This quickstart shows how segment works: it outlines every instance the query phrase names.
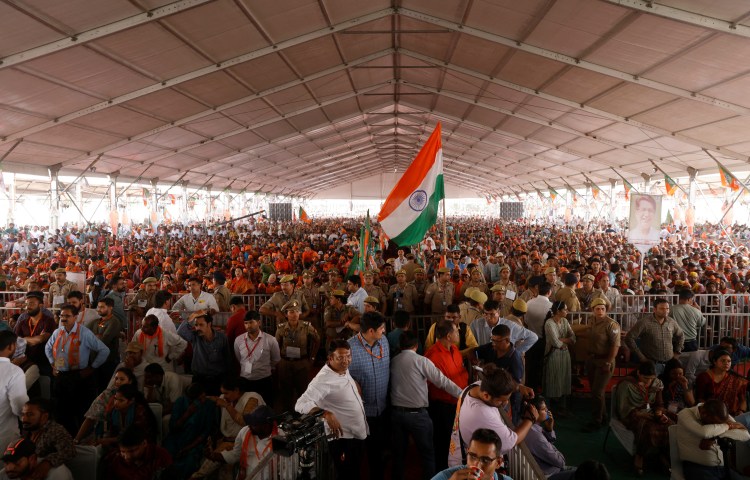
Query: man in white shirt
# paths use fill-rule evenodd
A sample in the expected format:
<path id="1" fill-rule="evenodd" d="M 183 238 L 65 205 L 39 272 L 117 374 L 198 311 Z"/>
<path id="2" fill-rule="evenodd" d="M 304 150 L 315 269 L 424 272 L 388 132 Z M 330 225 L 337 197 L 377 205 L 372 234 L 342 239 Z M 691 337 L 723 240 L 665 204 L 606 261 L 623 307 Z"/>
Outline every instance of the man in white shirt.
<path id="1" fill-rule="evenodd" d="M 191 320 L 207 313 L 212 315 L 218 312 L 219 308 L 212 293 L 205 292 L 201 290 L 202 280 L 196 277 L 191 277 L 188 281 L 190 292 L 179 299 L 174 305 L 174 310 L 181 312 L 187 312 L 191 314 L 189 319 Z"/>
<path id="2" fill-rule="evenodd" d="M 168 312 L 172 305 L 172 295 L 169 291 L 161 290 L 154 295 L 154 307 L 150 309 L 146 312 L 146 316 L 151 315 L 155 315 L 159 320 L 159 325 L 163 331 L 167 331 L 176 334 L 176 327 L 174 322 Z"/>
<path id="3" fill-rule="evenodd" d="M 300 413 L 311 414 L 323 410 L 326 434 L 333 435 L 334 439 L 329 441 L 329 447 L 338 478 L 346 479 L 359 478 L 360 460 L 365 438 L 370 434 L 366 418 L 362 398 L 359 392 L 358 386 L 349 373 L 348 368 L 352 360 L 351 347 L 347 341 L 335 338 L 329 345 L 327 363 L 313 379 L 306 390 L 296 403 L 295 410 Z"/>
<path id="4" fill-rule="evenodd" d="M 350 275 L 347 279 L 347 288 L 351 295 L 348 298 L 347 305 L 350 305 L 354 307 L 362 314 L 364 313 L 364 301 L 368 294 L 366 290 L 361 287 L 361 278 L 357 275 Z"/>
<path id="5" fill-rule="evenodd" d="M 18 422 L 23 406 L 28 400 L 25 376 L 23 370 L 9 361 L 16 351 L 17 337 L 12 331 L 0 331 L 0 446 L 7 446 L 9 442 L 20 436 Z"/>
<path id="6" fill-rule="evenodd" d="M 159 319 L 154 315 L 147 315 L 142 321 L 142 326 L 134 334 L 132 341 L 141 344 L 144 348 L 144 359 L 147 364 L 154 363 L 158 363 L 163 367 L 165 371 L 174 371 L 173 361 L 181 356 L 187 347 L 187 342 L 175 333 L 163 330 L 160 325 Z"/>
<path id="7" fill-rule="evenodd" d="M 726 478 L 727 473 L 725 468 L 724 457 L 717 440 L 719 438 L 730 438 L 737 441 L 750 441 L 750 435 L 743 425 L 734 421 L 728 414 L 726 406 L 721 400 L 711 399 L 694 407 L 683 409 L 678 415 L 678 421 L 676 431 L 680 457 L 683 462 L 683 467 L 685 478 L 703 478 L 701 479 Z"/>
<path id="8" fill-rule="evenodd" d="M 234 353 L 240 365 L 240 375 L 242 379 L 244 390 L 259 393 L 268 404 L 273 404 L 274 396 L 272 373 L 281 358 L 278 342 L 274 336 L 262 332 L 259 320 L 254 314 L 246 315 L 244 322 L 246 333 L 237 337 L 233 345 Z"/>
<path id="9" fill-rule="evenodd" d="M 235 439 L 232 449 L 219 452 L 213 451 L 206 457 L 215 462 L 233 464 L 240 463 L 240 468 L 236 480 L 251 480 L 250 475 L 264 457 L 273 454 L 271 442 L 271 436 L 274 426 L 274 412 L 267 405 L 262 405 L 249 414 L 244 416 L 245 426 L 240 430 Z M 253 436 L 249 439 L 245 439 L 248 435 Z"/>

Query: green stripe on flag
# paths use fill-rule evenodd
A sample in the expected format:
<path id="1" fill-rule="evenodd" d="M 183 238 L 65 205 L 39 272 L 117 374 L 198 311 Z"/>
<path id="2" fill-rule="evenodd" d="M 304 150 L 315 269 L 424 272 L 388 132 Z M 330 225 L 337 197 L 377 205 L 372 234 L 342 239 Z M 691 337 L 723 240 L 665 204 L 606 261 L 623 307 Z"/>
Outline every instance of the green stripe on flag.
<path id="1" fill-rule="evenodd" d="M 390 240 L 400 246 L 408 246 L 416 244 L 423 240 L 425 232 L 435 224 L 437 220 L 439 201 L 444 198 L 444 188 L 443 175 L 441 174 L 436 177 L 436 182 L 435 189 L 429 200 L 428 204 L 418 217 L 400 234 Z"/>

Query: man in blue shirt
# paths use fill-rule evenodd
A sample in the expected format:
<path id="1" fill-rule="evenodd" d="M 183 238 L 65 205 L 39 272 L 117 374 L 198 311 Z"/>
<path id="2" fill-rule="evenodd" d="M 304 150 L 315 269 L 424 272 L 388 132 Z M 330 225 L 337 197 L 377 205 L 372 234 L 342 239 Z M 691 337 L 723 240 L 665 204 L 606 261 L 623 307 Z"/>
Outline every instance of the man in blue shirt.
<path id="1" fill-rule="evenodd" d="M 385 413 L 390 373 L 390 351 L 388 341 L 384 338 L 385 326 L 384 316 L 376 312 L 368 312 L 362 315 L 360 323 L 361 327 L 360 333 L 348 340 L 352 351 L 352 361 L 349 368 L 350 374 L 361 387 L 364 406 L 370 433 L 365 442 L 368 455 L 368 461 L 370 472 L 370 480 L 382 480 L 384 473 L 383 447 L 388 443 L 385 428 Z"/>
<path id="2" fill-rule="evenodd" d="M 466 452 L 466 464 L 449 468 L 435 475 L 431 480 L 454 480 L 465 479 L 496 480 L 512 480 L 508 477 L 495 472 L 503 465 L 503 458 L 500 454 L 502 448 L 501 439 L 495 431 L 488 429 L 476 429 L 473 434 Z"/>
<path id="3" fill-rule="evenodd" d="M 97 393 L 92 374 L 106 362 L 110 349 L 86 327 L 76 322 L 78 310 L 70 304 L 62 304 L 60 311 L 59 327 L 55 330 L 45 345 L 45 354 L 51 365 L 54 378 L 53 387 L 53 394 L 57 402 L 56 417 L 71 435 L 76 435 L 84 413 Z"/>
<path id="4" fill-rule="evenodd" d="M 203 384 L 207 394 L 218 396 L 220 392 L 220 386 L 224 375 L 229 369 L 229 349 L 227 337 L 221 332 L 213 329 L 213 318 L 209 313 L 196 316 L 192 321 L 183 321 L 177 331 L 178 335 L 192 345 L 193 353 L 191 368 L 193 375 L 193 382 Z"/>

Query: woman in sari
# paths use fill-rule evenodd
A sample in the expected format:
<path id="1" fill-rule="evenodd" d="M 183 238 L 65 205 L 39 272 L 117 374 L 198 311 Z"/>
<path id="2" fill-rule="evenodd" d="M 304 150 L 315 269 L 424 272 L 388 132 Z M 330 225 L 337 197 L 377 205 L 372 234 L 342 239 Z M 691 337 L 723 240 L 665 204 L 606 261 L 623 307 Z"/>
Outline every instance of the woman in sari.
<path id="1" fill-rule="evenodd" d="M 571 360 L 568 348 L 575 344 L 576 340 L 575 334 L 566 318 L 568 311 L 565 303 L 561 301 L 553 302 L 544 325 L 544 334 L 546 341 L 544 358 L 543 391 L 546 397 L 557 401 L 558 413 L 562 416 L 568 415 L 566 401 L 567 396 L 571 395 Z"/>
<path id="2" fill-rule="evenodd" d="M 84 416 L 84 420 L 75 438 L 75 443 L 83 443 L 89 436 L 93 427 L 101 427 L 106 420 L 107 411 L 113 409 L 113 400 L 118 388 L 123 385 L 130 384 L 137 385 L 137 380 L 132 370 L 125 367 L 116 370 L 113 379 L 112 386 L 108 386 L 92 403 L 89 409 Z M 92 438 L 92 443 L 96 439 Z M 99 434 L 103 433 L 100 430 Z"/>
<path id="3" fill-rule="evenodd" d="M 730 414 L 734 416 L 744 413 L 747 409 L 746 391 L 748 381 L 731 370 L 731 354 L 725 350 L 717 350 L 710 355 L 711 366 L 707 371 L 703 372 L 696 377 L 695 386 L 696 398 L 699 403 L 712 398 L 723 400 Z"/>
<path id="4" fill-rule="evenodd" d="M 201 384 L 193 383 L 185 389 L 185 394 L 176 400 L 170 420 L 170 431 L 164 442 L 164 446 L 173 457 L 174 463 L 170 471 L 170 476 L 177 478 L 189 478 L 200 466 L 208 439 L 217 428 L 219 413 L 215 404 L 207 399 L 204 388 Z"/>
<path id="5" fill-rule="evenodd" d="M 650 361 L 643 361 L 634 373 L 624 378 L 618 385 L 616 391 L 616 402 L 617 414 L 621 422 L 635 434 L 634 444 L 636 451 L 634 458 L 634 465 L 636 472 L 639 476 L 643 475 L 643 465 L 645 455 L 654 450 L 658 451 L 662 463 L 666 469 L 670 466 L 668 454 L 669 449 L 668 426 L 675 423 L 665 413 L 662 396 L 663 384 L 657 377 L 654 363 Z"/>
<path id="6" fill-rule="evenodd" d="M 156 442 L 157 432 L 157 421 L 143 395 L 138 390 L 137 384 L 126 384 L 118 387 L 111 403 L 111 407 L 106 412 L 107 430 L 104 437 L 97 441 L 97 444 L 107 447 L 113 447 L 117 445 L 119 435 L 127 428 L 133 425 L 143 432 L 148 442 L 152 444 Z"/>

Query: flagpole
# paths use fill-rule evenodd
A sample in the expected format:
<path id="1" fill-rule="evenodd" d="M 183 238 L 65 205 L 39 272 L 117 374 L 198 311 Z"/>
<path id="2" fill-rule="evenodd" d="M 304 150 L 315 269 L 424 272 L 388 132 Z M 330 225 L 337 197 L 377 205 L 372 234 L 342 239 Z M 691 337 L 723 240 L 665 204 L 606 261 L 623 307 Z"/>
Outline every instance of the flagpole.
<path id="1" fill-rule="evenodd" d="M 650 161 L 652 165 L 657 169 L 663 174 L 665 175 L 665 184 L 666 182 L 666 178 L 668 177 L 670 178 L 666 172 L 661 168 L 652 160 Z M 677 187 L 686 195 L 688 194 L 685 190 L 685 189 L 680 186 L 677 182 L 674 182 Z"/>
<path id="2" fill-rule="evenodd" d="M 442 201 L 443 219 L 443 237 L 444 253 L 442 254 L 446 255 L 447 253 L 448 246 L 447 235 L 447 231 L 446 208 L 446 200 L 444 197 Z"/>

